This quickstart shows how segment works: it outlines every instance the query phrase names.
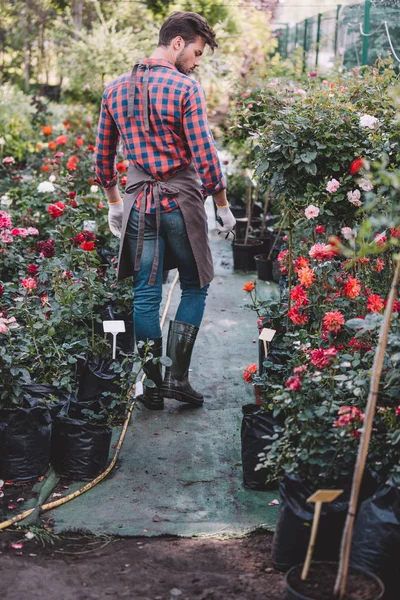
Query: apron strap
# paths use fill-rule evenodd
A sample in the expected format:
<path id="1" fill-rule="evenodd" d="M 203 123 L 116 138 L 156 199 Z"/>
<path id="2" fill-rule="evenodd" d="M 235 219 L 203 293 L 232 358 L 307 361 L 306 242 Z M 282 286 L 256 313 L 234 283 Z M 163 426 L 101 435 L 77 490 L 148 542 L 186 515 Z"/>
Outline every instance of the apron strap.
<path id="1" fill-rule="evenodd" d="M 138 68 L 144 69 L 144 72 L 142 86 L 142 98 L 144 117 L 144 128 L 146 132 L 150 130 L 150 125 L 149 118 L 150 114 L 149 107 L 149 99 L 148 86 L 150 74 L 150 69 L 155 67 L 164 68 L 172 68 L 165 65 L 152 64 L 138 63 L 134 64 L 130 77 L 128 95 L 128 101 L 127 118 L 134 118 L 136 84 L 136 77 Z"/>
<path id="2" fill-rule="evenodd" d="M 137 70 L 140 63 L 136 63 L 133 68 L 131 73 L 129 85 L 128 96 L 128 108 L 127 117 L 131 119 L 134 115 L 135 92 L 135 88 L 136 76 Z"/>

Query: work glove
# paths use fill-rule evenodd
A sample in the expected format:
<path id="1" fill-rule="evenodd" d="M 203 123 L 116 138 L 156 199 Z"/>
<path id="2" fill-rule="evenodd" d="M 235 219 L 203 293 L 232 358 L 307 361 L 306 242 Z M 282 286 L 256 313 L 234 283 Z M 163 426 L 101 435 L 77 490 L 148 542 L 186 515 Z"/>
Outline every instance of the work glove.
<path id="1" fill-rule="evenodd" d="M 113 235 L 119 238 L 121 237 L 121 232 L 123 216 L 123 202 L 121 201 L 116 203 L 109 203 L 109 207 L 108 218 L 109 228 Z"/>
<path id="2" fill-rule="evenodd" d="M 225 233 L 229 233 L 234 227 L 236 223 L 236 220 L 229 207 L 230 206 L 220 207 L 217 206 L 217 210 L 216 212 L 217 216 L 217 220 L 216 227 L 219 232 Z"/>

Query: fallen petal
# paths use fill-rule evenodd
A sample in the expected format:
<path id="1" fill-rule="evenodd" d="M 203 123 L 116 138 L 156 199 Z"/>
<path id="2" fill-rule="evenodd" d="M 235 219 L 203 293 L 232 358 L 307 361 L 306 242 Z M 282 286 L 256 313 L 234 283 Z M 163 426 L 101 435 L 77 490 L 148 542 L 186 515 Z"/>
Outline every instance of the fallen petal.
<path id="1" fill-rule="evenodd" d="M 270 506 L 280 505 L 278 504 L 280 504 L 279 500 L 275 499 L 271 501 L 267 504 Z"/>
<path id="2" fill-rule="evenodd" d="M 10 547 L 14 549 L 21 549 L 25 546 L 24 545 L 23 543 L 14 543 L 10 544 Z"/>

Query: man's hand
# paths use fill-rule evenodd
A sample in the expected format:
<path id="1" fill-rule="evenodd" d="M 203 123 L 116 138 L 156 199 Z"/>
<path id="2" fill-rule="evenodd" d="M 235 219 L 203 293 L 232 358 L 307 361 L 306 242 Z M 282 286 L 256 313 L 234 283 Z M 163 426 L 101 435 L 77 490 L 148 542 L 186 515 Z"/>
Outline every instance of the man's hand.
<path id="1" fill-rule="evenodd" d="M 236 220 L 229 207 L 229 205 L 222 207 L 217 207 L 217 219 L 216 227 L 219 232 L 226 233 L 230 232 L 234 227 L 236 223 Z M 217 221 L 220 219 L 221 222 Z M 222 226 L 221 224 L 222 221 Z"/>
<path id="2" fill-rule="evenodd" d="M 119 238 L 121 237 L 121 232 L 123 216 L 123 204 L 122 200 L 119 202 L 113 203 L 109 203 L 109 207 L 108 220 L 110 230 L 112 234 Z"/>

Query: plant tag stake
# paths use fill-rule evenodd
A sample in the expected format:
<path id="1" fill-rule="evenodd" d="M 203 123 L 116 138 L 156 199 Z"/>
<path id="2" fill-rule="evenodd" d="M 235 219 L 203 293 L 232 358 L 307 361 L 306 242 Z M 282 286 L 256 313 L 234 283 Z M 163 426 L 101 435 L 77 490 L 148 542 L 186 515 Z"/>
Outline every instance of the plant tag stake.
<path id="1" fill-rule="evenodd" d="M 315 503 L 315 507 L 312 528 L 306 558 L 300 579 L 305 580 L 307 577 L 311 562 L 315 544 L 318 528 L 322 505 L 324 502 L 331 502 L 343 493 L 343 490 L 318 490 L 308 498 L 306 502 Z"/>
<path id="2" fill-rule="evenodd" d="M 265 328 L 263 328 L 259 336 L 259 340 L 263 340 L 264 350 L 265 356 L 267 356 L 267 342 L 273 341 L 272 340 L 275 335 L 276 331 L 276 330 Z"/>
<path id="3" fill-rule="evenodd" d="M 125 326 L 125 322 L 122 320 L 109 320 L 107 321 L 103 321 L 103 329 L 105 333 L 111 333 L 113 337 L 113 353 L 112 358 L 115 359 L 116 357 L 116 337 L 118 333 L 126 331 Z"/>
<path id="4" fill-rule="evenodd" d="M 137 381 L 135 385 L 135 398 L 139 397 L 143 395 L 143 384 L 141 381 Z"/>

